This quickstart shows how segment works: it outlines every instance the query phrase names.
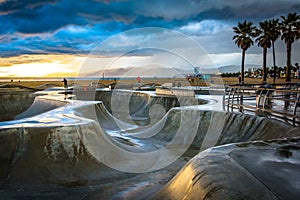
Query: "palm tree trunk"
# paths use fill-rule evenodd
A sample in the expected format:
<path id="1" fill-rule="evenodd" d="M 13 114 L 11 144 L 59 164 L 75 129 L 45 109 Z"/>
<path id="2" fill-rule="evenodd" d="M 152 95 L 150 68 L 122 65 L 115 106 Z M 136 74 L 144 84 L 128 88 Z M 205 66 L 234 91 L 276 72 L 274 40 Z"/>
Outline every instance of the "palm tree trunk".
<path id="1" fill-rule="evenodd" d="M 267 77 L 267 71 L 266 62 L 267 52 L 267 48 L 263 48 L 263 83 L 266 83 Z"/>
<path id="2" fill-rule="evenodd" d="M 245 51 L 247 50 L 243 49 L 242 50 L 242 58 L 241 73 L 241 83 L 243 86 L 244 82 L 244 69 L 245 55 Z"/>
<path id="3" fill-rule="evenodd" d="M 274 69 L 273 80 L 274 85 L 275 84 L 276 78 L 276 73 L 277 69 L 276 65 L 275 52 L 275 48 L 274 41 L 272 41 L 272 45 L 273 57 L 273 65 Z"/>
<path id="4" fill-rule="evenodd" d="M 286 64 L 286 82 L 291 82 L 291 52 L 292 44 L 289 40 L 286 44 L 287 57 Z"/>

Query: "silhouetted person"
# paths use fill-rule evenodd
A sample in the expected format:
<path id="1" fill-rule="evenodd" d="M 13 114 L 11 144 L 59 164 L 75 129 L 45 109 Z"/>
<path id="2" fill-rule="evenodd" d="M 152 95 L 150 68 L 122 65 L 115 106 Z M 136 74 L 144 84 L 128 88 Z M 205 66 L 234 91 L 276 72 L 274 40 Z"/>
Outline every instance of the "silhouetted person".
<path id="1" fill-rule="evenodd" d="M 238 83 L 241 84 L 242 82 L 242 78 L 240 74 L 238 77 Z"/>
<path id="2" fill-rule="evenodd" d="M 64 83 L 64 88 L 68 89 L 66 88 L 68 88 L 67 79 L 65 77 L 62 82 Z"/>

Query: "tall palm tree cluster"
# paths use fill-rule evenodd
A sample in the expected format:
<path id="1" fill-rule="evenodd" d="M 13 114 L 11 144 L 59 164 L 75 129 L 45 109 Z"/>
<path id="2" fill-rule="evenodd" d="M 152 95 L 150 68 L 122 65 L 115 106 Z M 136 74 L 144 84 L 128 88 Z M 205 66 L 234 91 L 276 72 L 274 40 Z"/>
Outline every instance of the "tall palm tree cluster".
<path id="1" fill-rule="evenodd" d="M 262 61 L 263 74 L 262 78 L 264 83 L 266 83 L 267 77 L 267 51 L 271 46 L 273 51 L 274 81 L 275 83 L 276 75 L 276 64 L 274 43 L 281 35 L 281 40 L 285 41 L 286 47 L 286 82 L 291 82 L 291 68 L 292 70 L 291 61 L 292 45 L 296 40 L 300 39 L 300 16 L 296 13 L 290 13 L 286 16 L 281 16 L 281 20 L 277 19 L 273 19 L 260 22 L 258 27 L 255 27 L 251 21 L 238 22 L 238 27 L 233 27 L 233 31 L 235 34 L 233 38 L 236 44 L 242 51 L 241 79 L 241 83 L 244 84 L 244 72 L 245 54 L 248 49 L 254 44 L 254 39 L 258 46 L 262 48 L 263 52 L 263 63 Z"/>

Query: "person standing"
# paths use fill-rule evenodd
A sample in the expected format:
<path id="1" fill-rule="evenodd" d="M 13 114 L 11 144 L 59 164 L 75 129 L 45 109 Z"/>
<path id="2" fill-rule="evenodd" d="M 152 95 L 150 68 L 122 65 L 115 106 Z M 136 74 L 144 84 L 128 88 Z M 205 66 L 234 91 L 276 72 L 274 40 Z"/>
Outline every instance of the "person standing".
<path id="1" fill-rule="evenodd" d="M 241 73 L 238 77 L 238 84 L 240 85 L 242 82 L 242 78 Z"/>
<path id="2" fill-rule="evenodd" d="M 67 89 L 68 87 L 67 79 L 65 77 L 62 82 L 64 83 L 64 88 Z"/>

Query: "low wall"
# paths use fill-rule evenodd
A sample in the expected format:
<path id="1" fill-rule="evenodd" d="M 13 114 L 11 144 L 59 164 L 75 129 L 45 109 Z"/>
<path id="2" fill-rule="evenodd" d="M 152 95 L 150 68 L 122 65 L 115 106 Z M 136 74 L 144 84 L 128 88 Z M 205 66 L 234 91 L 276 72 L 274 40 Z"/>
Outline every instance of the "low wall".
<path id="1" fill-rule="evenodd" d="M 194 97 L 195 95 L 195 94 L 194 90 L 190 90 L 177 88 L 175 87 L 166 88 L 162 87 L 156 87 L 156 94 L 159 95 L 164 95 L 177 96 L 181 96 Z"/>
<path id="2" fill-rule="evenodd" d="M 8 90 L 4 91 L 0 90 L 0 121 L 5 121 L 14 119 L 14 117 L 18 114 L 23 112 L 30 107 L 30 106 L 33 102 L 35 97 L 34 96 L 32 91 L 18 91 Z"/>

